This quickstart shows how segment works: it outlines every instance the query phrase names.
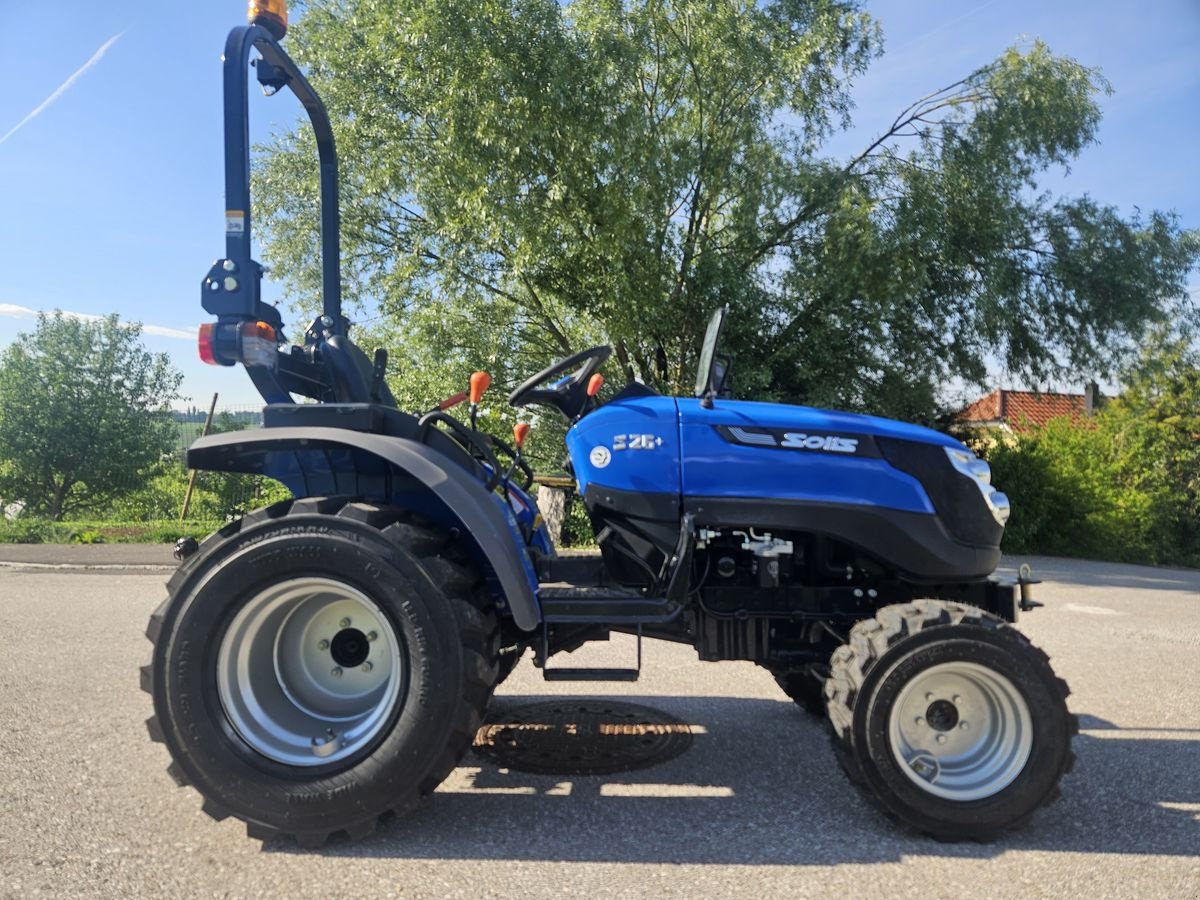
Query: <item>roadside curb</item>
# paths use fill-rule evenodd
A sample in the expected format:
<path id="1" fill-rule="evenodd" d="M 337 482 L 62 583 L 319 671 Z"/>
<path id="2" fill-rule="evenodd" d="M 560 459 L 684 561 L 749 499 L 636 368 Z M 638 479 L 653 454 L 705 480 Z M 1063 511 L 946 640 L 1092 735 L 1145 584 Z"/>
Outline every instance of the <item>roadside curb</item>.
<path id="1" fill-rule="evenodd" d="M 0 560 L 0 569 L 48 571 L 122 571 L 167 572 L 171 571 L 176 567 L 168 565 L 146 564 L 83 564 L 61 563 L 57 564 L 32 562 L 25 561 L 21 562 Z"/>
<path id="2" fill-rule="evenodd" d="M 174 570 L 179 565 L 173 557 L 173 546 L 166 544 L 0 544 L 0 569 L 14 569 L 56 571 L 94 571 L 117 570 L 165 572 Z"/>

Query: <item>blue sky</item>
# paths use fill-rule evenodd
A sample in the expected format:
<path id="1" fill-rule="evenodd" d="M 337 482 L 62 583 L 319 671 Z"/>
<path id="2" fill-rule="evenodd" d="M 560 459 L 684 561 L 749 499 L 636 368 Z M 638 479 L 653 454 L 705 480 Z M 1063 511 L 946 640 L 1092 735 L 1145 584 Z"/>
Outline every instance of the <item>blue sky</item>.
<path id="1" fill-rule="evenodd" d="M 49 20 L 44 0 L 0 0 L 0 263 L 0 347 L 33 326 L 28 310 L 66 310 L 92 316 L 113 312 L 148 325 L 147 346 L 169 353 L 185 374 L 184 391 L 200 405 L 218 390 L 224 404 L 256 404 L 258 398 L 241 369 L 217 369 L 199 364 L 191 334 L 205 317 L 199 305 L 199 282 L 212 260 L 223 252 L 220 56 L 226 31 L 243 20 L 246 0 L 197 0 L 191 4 L 142 0 L 57 0 Z M 1053 188 L 1115 204 L 1124 210 L 1174 209 L 1188 227 L 1200 227 L 1200 184 L 1196 164 L 1200 136 L 1200 0 L 1148 0 L 1140 4 L 1110 0 L 867 0 L 866 6 L 883 24 L 886 53 L 856 85 L 856 130 L 829 143 L 835 156 L 858 151 L 911 100 L 956 80 L 1013 44 L 1041 38 L 1056 52 L 1102 70 L 1116 92 L 1105 99 L 1099 146 L 1089 148 L 1065 178 L 1046 183 Z M 251 136 L 259 139 L 296 118 L 298 105 L 283 97 L 254 103 Z M 267 284 L 268 300 L 279 295 Z"/>

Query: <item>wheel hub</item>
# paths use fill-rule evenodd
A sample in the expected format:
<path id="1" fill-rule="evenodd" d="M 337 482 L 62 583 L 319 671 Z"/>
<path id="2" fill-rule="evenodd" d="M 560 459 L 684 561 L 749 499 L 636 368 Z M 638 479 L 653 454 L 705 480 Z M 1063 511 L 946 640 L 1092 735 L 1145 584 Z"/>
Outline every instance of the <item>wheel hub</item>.
<path id="1" fill-rule="evenodd" d="M 888 736 L 891 750 L 901 772 L 913 783 L 930 794 L 947 799 L 965 802 L 993 796 L 1013 782 L 1024 768 L 1032 752 L 1032 720 L 1026 700 L 1009 679 L 997 671 L 977 663 L 961 661 L 938 664 L 918 673 L 901 689 L 890 711 Z"/>
<path id="2" fill-rule="evenodd" d="M 402 643 L 390 620 L 371 598 L 350 584 L 329 578 L 305 577 L 272 584 L 255 594 L 242 607 L 222 637 L 217 659 L 217 687 L 221 704 L 235 731 L 253 750 L 276 762 L 296 766 L 324 765 L 344 759 L 363 749 L 379 735 L 398 707 L 407 675 Z"/>
<path id="3" fill-rule="evenodd" d="M 369 645 L 366 635 L 356 628 L 344 628 L 335 635 L 330 643 L 330 652 L 334 661 L 338 666 L 347 667 L 357 667 L 367 660 L 369 653 Z"/>
<path id="4" fill-rule="evenodd" d="M 944 732 L 951 730 L 959 723 L 958 711 L 953 702 L 943 699 L 937 700 L 930 704 L 926 711 L 925 717 L 929 726 L 937 731 Z"/>

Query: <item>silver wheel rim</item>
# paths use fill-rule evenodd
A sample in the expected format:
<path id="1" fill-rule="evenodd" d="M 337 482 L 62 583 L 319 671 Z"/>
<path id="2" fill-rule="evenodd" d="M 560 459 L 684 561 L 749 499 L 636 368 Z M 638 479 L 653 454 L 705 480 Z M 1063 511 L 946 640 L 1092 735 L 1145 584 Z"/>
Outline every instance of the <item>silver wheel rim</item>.
<path id="1" fill-rule="evenodd" d="M 992 797 L 1013 782 L 1028 762 L 1032 748 L 1032 721 L 1026 700 L 1009 679 L 988 667 L 971 662 L 950 662 L 936 665 L 919 673 L 900 691 L 889 716 L 889 740 L 892 753 L 903 774 L 923 791 L 941 798 L 963 802 Z"/>
<path id="2" fill-rule="evenodd" d="M 399 700 L 406 673 L 399 639 L 389 620 L 367 595 L 346 583 L 328 578 L 306 577 L 275 583 L 252 597 L 238 613 L 223 636 L 217 659 L 217 688 L 223 710 L 241 739 L 257 752 L 275 762 L 295 766 L 319 766 L 341 761 L 367 746 L 389 722 Z"/>

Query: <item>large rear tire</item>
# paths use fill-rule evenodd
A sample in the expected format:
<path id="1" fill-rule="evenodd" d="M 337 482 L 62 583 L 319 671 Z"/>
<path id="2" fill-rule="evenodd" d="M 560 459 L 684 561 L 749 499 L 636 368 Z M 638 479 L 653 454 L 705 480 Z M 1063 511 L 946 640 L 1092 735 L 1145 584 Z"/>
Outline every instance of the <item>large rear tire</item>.
<path id="1" fill-rule="evenodd" d="M 846 774 L 871 803 L 893 819 L 942 841 L 988 841 L 1027 824 L 1037 810 L 1058 798 L 1060 780 L 1072 767 L 1071 737 L 1077 732 L 1077 719 L 1066 710 L 1067 684 L 1053 673 L 1047 656 L 1001 619 L 975 608 L 952 602 L 920 601 L 881 609 L 875 618 L 856 623 L 847 643 L 834 652 L 825 689 L 837 756 Z"/>
<path id="2" fill-rule="evenodd" d="M 194 787 L 204 798 L 203 809 L 217 820 L 231 815 L 244 821 L 251 837 L 292 836 L 305 846 L 319 845 L 337 831 L 359 838 L 372 831 L 383 813 L 405 813 L 443 780 L 470 746 L 497 679 L 498 623 L 479 575 L 450 536 L 401 511 L 341 498 L 311 498 L 281 503 L 252 513 L 210 537 L 170 580 L 168 600 L 152 615 L 146 634 L 154 644 L 151 664 L 142 670 L 142 686 L 153 695 L 155 714 L 147 723 L 152 739 L 166 744 L 173 760 L 169 770 L 177 783 Z"/>

